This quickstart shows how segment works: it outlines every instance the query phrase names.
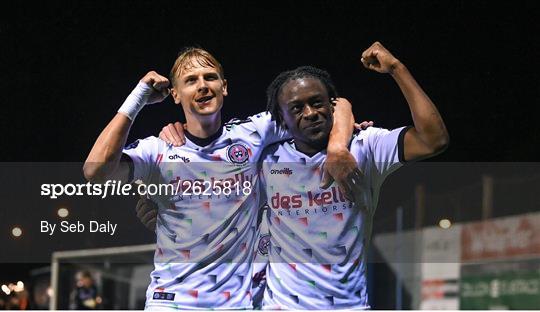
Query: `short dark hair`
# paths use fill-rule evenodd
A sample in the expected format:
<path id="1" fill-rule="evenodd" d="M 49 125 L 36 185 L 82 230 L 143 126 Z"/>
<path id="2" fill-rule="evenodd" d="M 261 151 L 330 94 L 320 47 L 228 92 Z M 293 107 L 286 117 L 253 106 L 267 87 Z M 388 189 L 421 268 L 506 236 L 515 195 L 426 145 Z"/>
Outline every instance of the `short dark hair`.
<path id="1" fill-rule="evenodd" d="M 267 111 L 269 111 L 272 117 L 272 120 L 276 120 L 279 126 L 283 123 L 279 111 L 279 107 L 278 98 L 282 88 L 287 82 L 298 79 L 305 78 L 313 78 L 322 82 L 328 93 L 330 99 L 336 98 L 338 97 L 336 89 L 331 79 L 330 75 L 327 71 L 311 66 L 302 66 L 293 70 L 285 71 L 278 75 L 267 88 Z"/>

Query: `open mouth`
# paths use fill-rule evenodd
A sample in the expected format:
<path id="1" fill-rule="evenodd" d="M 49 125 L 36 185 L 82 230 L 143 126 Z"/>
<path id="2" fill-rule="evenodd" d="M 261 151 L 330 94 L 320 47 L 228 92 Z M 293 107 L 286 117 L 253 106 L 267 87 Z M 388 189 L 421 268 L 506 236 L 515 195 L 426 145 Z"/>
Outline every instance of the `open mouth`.
<path id="1" fill-rule="evenodd" d="M 214 96 L 205 96 L 200 98 L 199 98 L 195 100 L 198 103 L 204 105 L 209 103 L 212 98 L 214 98 Z"/>

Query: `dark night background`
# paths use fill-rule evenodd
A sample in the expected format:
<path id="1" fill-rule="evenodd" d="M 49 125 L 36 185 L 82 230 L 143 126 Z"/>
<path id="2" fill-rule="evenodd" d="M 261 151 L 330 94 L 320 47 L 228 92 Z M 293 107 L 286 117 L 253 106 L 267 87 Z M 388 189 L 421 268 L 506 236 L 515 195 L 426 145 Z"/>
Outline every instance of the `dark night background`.
<path id="1" fill-rule="evenodd" d="M 167 76 L 179 49 L 187 45 L 198 45 L 212 52 L 222 62 L 229 85 L 229 95 L 225 101 L 223 120 L 251 115 L 265 109 L 265 88 L 279 72 L 303 65 L 313 65 L 330 71 L 341 96 L 351 99 L 357 120 L 374 120 L 377 126 L 392 128 L 413 123 L 407 105 L 391 77 L 365 70 L 358 61 L 362 51 L 378 40 L 406 65 L 437 106 L 449 130 L 451 142 L 447 152 L 434 158 L 429 162 L 537 162 L 540 138 L 537 121 L 539 100 L 539 3 L 518 1 L 497 3 L 493 1 L 315 1 L 297 2 L 175 1 L 47 2 L 4 3 L 0 14 L 1 130 L 0 160 L 7 166 L 14 162 L 83 162 L 94 141 L 140 78 L 151 69 Z M 180 109 L 168 98 L 164 103 L 145 108 L 137 118 L 128 140 L 157 134 L 166 123 L 184 119 Z M 0 209 L 3 237 L 8 237 L 12 225 L 54 216 L 57 202 L 47 209 L 35 207 L 31 216 L 16 207 L 6 205 Z M 142 236 L 148 235 L 132 213 L 115 212 L 132 222 L 131 230 Z M 13 278 L 23 273 L 2 269 L 0 278 Z M 10 241 L 4 243 L 5 248 L 15 248 Z"/>

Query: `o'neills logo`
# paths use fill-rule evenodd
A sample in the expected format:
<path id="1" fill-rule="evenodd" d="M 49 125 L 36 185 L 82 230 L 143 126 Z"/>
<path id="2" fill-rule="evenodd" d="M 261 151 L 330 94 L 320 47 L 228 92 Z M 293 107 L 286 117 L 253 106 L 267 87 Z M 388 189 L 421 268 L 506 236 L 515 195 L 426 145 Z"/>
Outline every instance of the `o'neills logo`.
<path id="1" fill-rule="evenodd" d="M 278 170 L 276 169 L 272 169 L 270 172 L 270 174 L 275 174 L 282 175 L 280 174 L 287 175 L 292 175 L 294 171 L 289 168 L 285 168 L 283 169 Z"/>
<path id="2" fill-rule="evenodd" d="M 189 163 L 190 161 L 190 159 L 188 157 L 182 156 L 175 154 L 176 155 L 171 155 L 167 157 L 171 160 L 181 159 L 179 160 L 181 160 L 185 163 Z"/>

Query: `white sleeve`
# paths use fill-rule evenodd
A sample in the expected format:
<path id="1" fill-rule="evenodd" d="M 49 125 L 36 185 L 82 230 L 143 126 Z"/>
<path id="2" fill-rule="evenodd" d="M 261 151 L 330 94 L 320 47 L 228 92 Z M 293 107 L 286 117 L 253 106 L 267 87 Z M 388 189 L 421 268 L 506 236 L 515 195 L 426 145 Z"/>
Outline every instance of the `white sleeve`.
<path id="1" fill-rule="evenodd" d="M 387 176 L 403 165 L 404 161 L 404 135 L 410 127 L 403 127 L 392 130 L 377 128 L 368 128 L 366 132 L 368 159 L 370 163 L 370 170 L 374 178 L 381 184 Z"/>
<path id="2" fill-rule="evenodd" d="M 157 138 L 152 136 L 141 140 L 137 140 L 123 148 L 123 154 L 128 156 L 131 160 L 133 166 L 130 169 L 130 182 L 141 180 L 147 183 L 150 181 L 153 173 L 158 167 L 158 165 L 161 161 L 163 154 L 159 152 L 161 143 L 162 145 L 164 143 Z"/>
<path id="3" fill-rule="evenodd" d="M 253 127 L 253 130 L 257 132 L 261 137 L 263 147 L 274 143 L 292 138 L 288 131 L 287 131 L 277 124 L 275 120 L 272 120 L 270 112 L 262 112 L 255 115 L 251 116 L 247 118 L 250 122 L 245 124 L 246 127 Z"/>

